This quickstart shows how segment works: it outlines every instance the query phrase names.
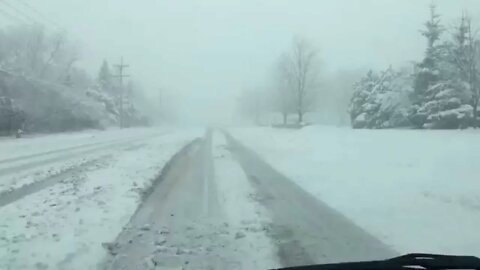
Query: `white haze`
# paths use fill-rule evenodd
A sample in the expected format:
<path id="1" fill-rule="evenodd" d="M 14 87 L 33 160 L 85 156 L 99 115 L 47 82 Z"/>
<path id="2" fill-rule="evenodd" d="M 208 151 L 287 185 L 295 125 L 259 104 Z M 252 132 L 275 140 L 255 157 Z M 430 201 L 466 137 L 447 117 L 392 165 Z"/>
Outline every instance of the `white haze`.
<path id="1" fill-rule="evenodd" d="M 319 49 L 323 66 L 323 77 L 327 77 L 323 86 L 329 88 L 335 81 L 337 70 L 362 70 L 372 68 L 383 68 L 389 65 L 400 66 L 421 58 L 426 43 L 418 31 L 428 16 L 430 0 L 197 0 L 29 0 L 30 4 L 64 27 L 73 39 L 80 42 L 83 49 L 82 65 L 95 75 L 104 57 L 113 65 L 123 56 L 130 66 L 127 72 L 143 85 L 153 100 L 160 100 L 160 91 L 165 103 L 178 107 L 178 117 L 185 121 L 199 123 L 228 123 L 233 118 L 236 101 L 241 90 L 267 84 L 272 66 L 280 54 L 289 47 L 293 37 L 302 36 L 314 43 Z M 475 19 L 480 20 L 480 0 L 438 0 L 437 4 L 444 23 L 448 25 L 461 14 L 462 10 L 467 10 Z"/>

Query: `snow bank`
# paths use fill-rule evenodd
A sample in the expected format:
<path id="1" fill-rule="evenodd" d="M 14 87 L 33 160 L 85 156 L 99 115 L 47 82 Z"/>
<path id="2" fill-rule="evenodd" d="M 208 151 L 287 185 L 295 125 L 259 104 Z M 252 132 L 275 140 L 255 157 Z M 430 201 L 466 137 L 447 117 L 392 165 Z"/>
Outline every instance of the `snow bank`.
<path id="1" fill-rule="evenodd" d="M 362 227 L 401 253 L 412 252 L 426 252 L 480 255 L 480 235 L 478 231 L 480 224 L 480 183 L 478 179 L 480 154 L 479 133 L 471 130 L 463 131 L 367 130 L 356 130 L 326 127 L 309 127 L 301 130 L 285 130 L 265 128 L 238 129 L 232 130 L 232 134 L 257 152 L 276 168 L 321 200 L 338 210 Z"/>

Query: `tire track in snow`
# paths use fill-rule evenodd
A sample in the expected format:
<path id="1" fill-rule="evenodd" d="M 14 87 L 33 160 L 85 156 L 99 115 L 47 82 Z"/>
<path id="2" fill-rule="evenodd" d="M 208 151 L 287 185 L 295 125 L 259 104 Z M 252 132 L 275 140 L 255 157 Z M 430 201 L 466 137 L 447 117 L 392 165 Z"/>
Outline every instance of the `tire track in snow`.
<path id="1" fill-rule="evenodd" d="M 217 188 L 213 173 L 212 144 L 212 131 L 208 130 L 203 139 L 195 141 L 176 154 L 162 171 L 161 175 L 155 182 L 126 227 L 112 243 L 105 243 L 104 247 L 108 250 L 111 256 L 107 257 L 104 265 L 105 269 L 219 269 L 239 269 L 228 267 L 236 263 L 231 261 L 234 245 L 236 240 L 224 218 L 224 213 L 217 196 Z"/>
<path id="2" fill-rule="evenodd" d="M 108 149 L 126 144 L 159 136 L 166 134 L 167 133 L 158 134 L 149 136 L 136 136 L 110 142 L 101 142 L 89 144 L 85 144 L 77 146 L 53 150 L 36 154 L 12 158 L 10 159 L 0 160 L 0 164 L 7 164 L 7 166 L 0 169 L 0 176 L 3 176 L 15 173 L 29 169 L 60 161 L 74 157 L 78 157 L 87 154 Z M 53 155 L 52 157 L 24 163 L 20 162 L 27 161 L 31 159 Z M 8 166 L 9 162 L 13 165 Z M 88 149 L 81 150 L 85 148 Z M 20 164 L 15 164 L 19 162 Z M 54 155 L 59 154 L 61 155 Z"/>
<path id="3" fill-rule="evenodd" d="M 106 258 L 104 265 L 104 269 L 149 269 L 147 264 L 152 263 L 149 258 L 155 251 L 157 242 L 163 243 L 165 234 L 171 232 L 164 228 L 170 224 L 181 225 L 182 216 L 187 216 L 192 213 L 188 208 L 182 209 L 193 199 L 198 199 L 193 193 L 189 194 L 190 190 L 182 188 L 186 181 L 192 179 L 195 166 L 195 172 L 199 177 L 196 182 L 201 183 L 202 174 L 194 164 L 196 157 L 200 155 L 201 147 L 205 142 L 198 139 L 193 141 L 174 155 L 162 170 L 159 176 L 146 191 L 143 196 L 144 200 L 139 206 L 124 229 L 113 243 L 108 243 L 104 246 L 109 250 L 111 257 Z M 193 213 L 201 214 L 202 202 L 198 201 L 192 205 L 194 209 Z M 180 199 L 174 196 L 183 192 L 186 196 Z M 177 198 L 181 200 L 179 206 L 174 202 Z M 195 192 L 203 190 L 196 187 Z M 172 228 L 178 229 L 179 226 L 172 226 Z M 176 211 L 181 209 L 185 211 Z"/>
<path id="4" fill-rule="evenodd" d="M 95 143 L 90 143 L 78 145 L 75 146 L 58 149 L 38 153 L 34 154 L 15 157 L 6 159 L 0 160 L 0 164 L 9 163 L 25 160 L 43 156 L 50 155 L 63 152 L 66 152 L 78 149 L 87 148 L 94 146 L 106 144 L 110 144 L 113 142 L 97 142 Z"/>
<path id="5" fill-rule="evenodd" d="M 71 167 L 65 170 L 51 176 L 43 180 L 37 181 L 30 184 L 25 185 L 19 188 L 13 190 L 0 193 L 0 208 L 12 203 L 34 193 L 54 185 L 67 179 L 83 171 L 88 170 L 96 166 L 99 161 L 108 158 L 112 155 L 107 155 L 83 163 L 76 166 Z"/>
<path id="6" fill-rule="evenodd" d="M 79 173 L 96 168 L 101 161 L 111 159 L 113 154 L 111 153 L 104 155 L 91 159 L 71 167 L 65 169 L 59 172 L 49 176 L 41 180 L 36 181 L 32 183 L 24 185 L 18 188 L 11 190 L 0 192 L 0 208 L 19 200 L 27 196 L 52 186 L 56 184 L 64 181 Z M 128 146 L 120 150 L 124 151 L 130 151 L 138 149 L 146 145 L 143 144 L 133 144 Z M 56 160 L 60 158 L 56 158 Z"/>

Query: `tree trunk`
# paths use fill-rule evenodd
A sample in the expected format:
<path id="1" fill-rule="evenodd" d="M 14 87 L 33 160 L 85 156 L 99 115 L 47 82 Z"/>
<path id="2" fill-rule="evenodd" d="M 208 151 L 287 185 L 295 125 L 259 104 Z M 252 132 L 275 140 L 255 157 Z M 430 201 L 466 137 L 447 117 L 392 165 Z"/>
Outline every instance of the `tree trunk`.
<path id="1" fill-rule="evenodd" d="M 478 98 L 475 98 L 474 102 L 473 103 L 473 126 L 474 128 L 478 128 L 477 118 L 478 112 L 478 108 L 477 110 L 478 104 Z"/>
<path id="2" fill-rule="evenodd" d="M 8 136 L 12 135 L 14 129 L 13 120 L 13 112 L 9 111 L 8 113 L 7 111 L 7 126 L 6 124 L 7 134 Z"/>
<path id="3" fill-rule="evenodd" d="M 304 113 L 302 111 L 298 111 L 298 122 L 299 124 L 303 122 L 303 117 Z"/>

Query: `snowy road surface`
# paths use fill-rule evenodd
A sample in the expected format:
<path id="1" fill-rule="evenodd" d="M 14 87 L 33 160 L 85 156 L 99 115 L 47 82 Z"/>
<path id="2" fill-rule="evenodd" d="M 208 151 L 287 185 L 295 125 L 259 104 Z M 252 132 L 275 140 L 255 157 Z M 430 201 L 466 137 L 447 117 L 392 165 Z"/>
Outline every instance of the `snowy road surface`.
<path id="1" fill-rule="evenodd" d="M 248 200 L 249 193 L 243 192 L 247 181 L 239 168 L 227 154 L 221 135 L 216 135 L 216 140 L 212 143 L 212 135 L 209 131 L 203 139 L 192 143 L 175 158 L 168 170 L 164 172 L 160 181 L 132 218 L 130 222 L 114 243 L 108 243 L 112 255 L 107 263 L 107 269 L 155 269 L 155 267 L 167 267 L 159 269 L 265 269 L 277 266 L 272 252 L 273 248 L 266 234 L 267 224 L 262 218 L 260 210 Z M 218 168 L 215 173 L 213 168 L 212 145 L 213 144 L 213 155 L 217 161 Z M 236 173 L 232 178 L 227 176 L 233 169 Z M 245 213 L 245 207 L 249 212 Z"/>

